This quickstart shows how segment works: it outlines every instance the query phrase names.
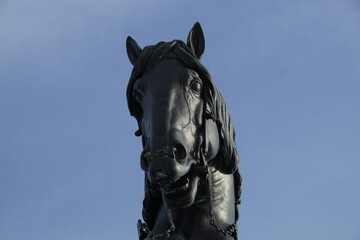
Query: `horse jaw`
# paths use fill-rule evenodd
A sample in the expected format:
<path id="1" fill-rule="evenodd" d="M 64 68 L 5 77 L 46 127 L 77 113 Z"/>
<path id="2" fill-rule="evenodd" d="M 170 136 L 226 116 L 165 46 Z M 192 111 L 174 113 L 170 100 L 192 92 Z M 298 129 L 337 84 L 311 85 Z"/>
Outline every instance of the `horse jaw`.
<path id="1" fill-rule="evenodd" d="M 190 172 L 175 182 L 170 184 L 167 184 L 161 187 L 162 197 L 165 204 L 169 209 L 184 208 L 191 206 L 194 202 L 198 191 L 198 187 L 200 179 L 196 174 Z"/>

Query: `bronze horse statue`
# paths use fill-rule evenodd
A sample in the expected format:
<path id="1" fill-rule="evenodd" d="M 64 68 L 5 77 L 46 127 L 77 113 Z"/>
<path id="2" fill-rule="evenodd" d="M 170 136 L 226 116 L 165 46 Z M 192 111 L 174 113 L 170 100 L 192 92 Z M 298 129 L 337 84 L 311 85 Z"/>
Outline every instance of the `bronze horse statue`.
<path id="1" fill-rule="evenodd" d="M 134 135 L 142 137 L 143 151 L 140 158 L 141 167 L 145 172 L 145 197 L 143 201 L 143 218 L 145 222 L 138 221 L 139 239 L 154 240 L 166 239 L 177 240 L 229 240 L 237 239 L 237 228 L 236 223 L 239 217 L 237 206 L 240 202 L 241 190 L 241 176 L 238 169 L 239 157 L 236 149 L 235 134 L 223 97 L 215 86 L 207 70 L 200 62 L 205 46 L 204 34 L 199 23 L 195 23 L 188 36 L 187 44 L 179 40 L 164 42 L 142 48 L 131 37 L 127 38 L 126 46 L 129 59 L 133 66 L 133 70 L 127 88 L 127 98 L 130 114 L 136 118 L 139 128 Z"/>

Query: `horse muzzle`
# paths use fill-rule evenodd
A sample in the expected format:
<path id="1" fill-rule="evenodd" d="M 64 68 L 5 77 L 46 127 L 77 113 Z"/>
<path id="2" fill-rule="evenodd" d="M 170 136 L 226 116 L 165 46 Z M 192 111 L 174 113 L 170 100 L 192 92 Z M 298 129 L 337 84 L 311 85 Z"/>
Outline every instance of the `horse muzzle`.
<path id="1" fill-rule="evenodd" d="M 169 184 L 175 182 L 188 173 L 191 167 L 191 161 L 188 160 L 188 155 L 184 147 L 181 144 L 170 147 L 165 147 L 159 148 L 153 151 L 146 151 L 145 149 L 141 155 L 141 166 L 144 171 L 148 171 L 148 175 L 150 182 L 161 185 Z"/>

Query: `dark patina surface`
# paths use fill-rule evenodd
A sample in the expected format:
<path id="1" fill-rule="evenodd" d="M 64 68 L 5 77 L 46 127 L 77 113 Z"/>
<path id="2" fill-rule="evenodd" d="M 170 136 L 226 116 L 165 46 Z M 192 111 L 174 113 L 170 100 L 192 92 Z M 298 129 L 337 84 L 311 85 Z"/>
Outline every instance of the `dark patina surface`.
<path id="1" fill-rule="evenodd" d="M 143 218 L 146 223 L 138 222 L 139 239 L 156 240 L 154 239 L 192 240 L 209 239 L 207 240 L 237 239 L 236 222 L 238 218 L 237 206 L 240 202 L 241 188 L 241 177 L 238 169 L 239 157 L 236 148 L 235 133 L 223 98 L 214 84 L 206 68 L 199 62 L 205 48 L 205 40 L 200 24 L 196 23 L 190 31 L 186 44 L 179 40 L 164 42 L 142 48 L 129 36 L 127 40 L 127 51 L 129 59 L 134 66 L 127 89 L 127 97 L 130 114 L 136 118 L 139 128 L 135 134 L 142 137 L 143 151 L 140 158 L 141 166 L 145 173 L 145 197 L 143 201 Z"/>

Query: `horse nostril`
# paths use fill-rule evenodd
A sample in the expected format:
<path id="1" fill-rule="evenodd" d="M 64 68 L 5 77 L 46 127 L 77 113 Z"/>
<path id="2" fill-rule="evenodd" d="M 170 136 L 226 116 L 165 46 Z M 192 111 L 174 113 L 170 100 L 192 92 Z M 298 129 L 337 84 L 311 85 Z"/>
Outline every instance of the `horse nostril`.
<path id="1" fill-rule="evenodd" d="M 178 162 L 182 164 L 182 162 L 183 164 L 186 157 L 186 151 L 183 145 L 179 144 L 176 144 L 174 147 L 173 153 L 174 151 L 175 158 Z"/>

